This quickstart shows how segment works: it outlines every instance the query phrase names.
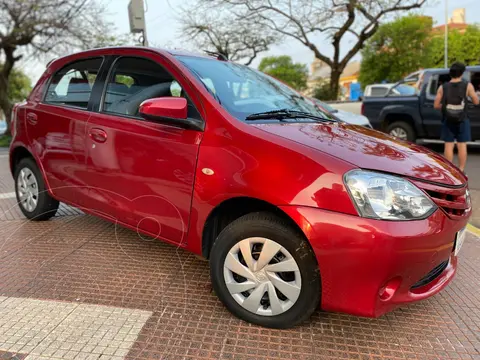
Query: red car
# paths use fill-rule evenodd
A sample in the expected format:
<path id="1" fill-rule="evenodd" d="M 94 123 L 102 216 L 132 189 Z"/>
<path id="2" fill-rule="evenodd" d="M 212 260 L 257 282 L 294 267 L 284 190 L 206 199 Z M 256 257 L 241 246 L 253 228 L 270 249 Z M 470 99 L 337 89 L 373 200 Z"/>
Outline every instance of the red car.
<path id="1" fill-rule="evenodd" d="M 403 304 L 427 298 L 443 289 L 453 278 L 471 209 L 466 177 L 453 165 L 427 149 L 360 126 L 347 125 L 325 117 L 311 102 L 277 81 L 253 69 L 214 57 L 137 47 L 99 49 L 67 56 L 51 62 L 26 102 L 15 107 L 10 162 L 20 208 L 28 219 L 45 220 L 55 215 L 60 201 L 209 258 L 214 291 L 230 311 L 244 320 L 269 327 L 286 328 L 304 321 L 318 308 L 370 317 L 377 317 Z"/>

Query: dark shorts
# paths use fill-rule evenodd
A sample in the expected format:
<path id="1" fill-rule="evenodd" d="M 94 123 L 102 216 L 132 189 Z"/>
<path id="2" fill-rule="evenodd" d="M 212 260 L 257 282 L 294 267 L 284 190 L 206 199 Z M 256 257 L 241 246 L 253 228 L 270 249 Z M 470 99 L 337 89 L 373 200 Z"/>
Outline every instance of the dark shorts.
<path id="1" fill-rule="evenodd" d="M 471 141 L 471 132 L 470 123 L 469 119 L 466 119 L 460 123 L 450 123 L 444 120 L 442 124 L 441 136 L 441 140 L 448 142 L 454 142 L 456 141 L 462 143 Z"/>

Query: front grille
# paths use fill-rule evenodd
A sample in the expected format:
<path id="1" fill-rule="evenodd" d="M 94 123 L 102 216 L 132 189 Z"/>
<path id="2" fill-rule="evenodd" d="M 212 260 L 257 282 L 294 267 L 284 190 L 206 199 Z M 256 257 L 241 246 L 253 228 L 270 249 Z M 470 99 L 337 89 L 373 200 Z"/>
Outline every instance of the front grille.
<path id="1" fill-rule="evenodd" d="M 447 188 L 434 184 L 417 181 L 411 181 L 417 186 L 428 194 L 437 206 L 444 210 L 450 218 L 457 219 L 467 216 L 471 209 L 471 201 L 467 186 L 455 188 Z"/>
<path id="2" fill-rule="evenodd" d="M 445 270 L 448 265 L 449 261 L 448 260 L 441 263 L 433 269 L 425 276 L 412 286 L 411 289 L 412 290 L 419 288 L 428 284 L 437 278 Z"/>

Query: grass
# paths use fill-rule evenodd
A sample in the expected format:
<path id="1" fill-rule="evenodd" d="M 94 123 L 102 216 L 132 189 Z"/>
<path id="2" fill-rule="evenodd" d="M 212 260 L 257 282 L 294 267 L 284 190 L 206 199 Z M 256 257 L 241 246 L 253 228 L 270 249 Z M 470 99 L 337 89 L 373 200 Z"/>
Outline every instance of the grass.
<path id="1" fill-rule="evenodd" d="M 11 140 L 11 136 L 9 135 L 0 135 L 0 147 L 9 147 Z"/>

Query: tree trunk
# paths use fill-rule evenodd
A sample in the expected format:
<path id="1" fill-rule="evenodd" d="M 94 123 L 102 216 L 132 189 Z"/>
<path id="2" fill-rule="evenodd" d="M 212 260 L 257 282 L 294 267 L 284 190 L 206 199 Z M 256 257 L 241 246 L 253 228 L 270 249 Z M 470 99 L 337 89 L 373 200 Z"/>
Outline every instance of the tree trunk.
<path id="1" fill-rule="evenodd" d="M 332 68 L 330 78 L 330 86 L 331 100 L 336 100 L 338 99 L 339 91 L 339 82 L 342 71 L 343 70 L 335 69 L 337 68 Z"/>
<path id="2" fill-rule="evenodd" d="M 3 112 L 7 127 L 5 134 L 9 134 L 10 132 L 11 112 L 13 107 L 8 97 L 8 79 L 4 79 L 6 78 L 1 74 L 0 75 L 0 111 Z"/>
<path id="3" fill-rule="evenodd" d="M 8 96 L 9 88 L 9 78 L 13 68 L 15 62 L 21 58 L 19 57 L 15 58 L 14 55 L 15 47 L 4 46 L 3 49 L 5 56 L 5 62 L 0 72 L 0 108 L 4 115 L 7 126 L 6 134 L 9 134 L 10 132 L 11 112 L 13 107 Z"/>

